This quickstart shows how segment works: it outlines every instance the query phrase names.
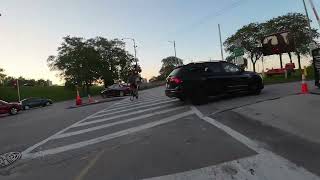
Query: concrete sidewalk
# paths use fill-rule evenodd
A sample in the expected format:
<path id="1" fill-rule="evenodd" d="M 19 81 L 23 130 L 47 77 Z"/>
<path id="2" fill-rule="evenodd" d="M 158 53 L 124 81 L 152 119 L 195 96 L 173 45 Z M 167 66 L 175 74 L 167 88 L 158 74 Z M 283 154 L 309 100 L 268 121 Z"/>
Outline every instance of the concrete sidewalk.
<path id="1" fill-rule="evenodd" d="M 259 121 L 267 125 L 272 126 L 299 136 L 313 142 L 320 143 L 320 133 L 319 129 L 320 125 L 320 96 L 312 94 L 302 94 L 298 95 L 294 95 L 288 96 L 273 100 L 258 103 L 232 110 L 238 113 L 251 119 Z"/>

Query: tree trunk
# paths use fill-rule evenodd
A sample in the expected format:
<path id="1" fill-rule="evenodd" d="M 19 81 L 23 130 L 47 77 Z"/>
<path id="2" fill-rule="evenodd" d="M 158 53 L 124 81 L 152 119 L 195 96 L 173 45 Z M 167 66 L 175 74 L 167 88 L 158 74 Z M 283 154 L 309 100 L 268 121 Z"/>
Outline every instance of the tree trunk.
<path id="1" fill-rule="evenodd" d="M 299 70 L 301 71 L 301 58 L 300 53 L 297 53 L 298 63 Z"/>
<path id="2" fill-rule="evenodd" d="M 256 72 L 256 66 L 255 68 L 256 63 L 257 62 L 253 60 L 253 57 L 251 57 L 251 61 L 253 65 L 253 71 Z"/>
<path id="3" fill-rule="evenodd" d="M 279 54 L 280 62 L 280 67 L 283 68 L 282 55 L 283 54 Z"/>
<path id="4" fill-rule="evenodd" d="M 88 96 L 90 93 L 90 85 L 87 81 L 85 84 L 86 88 L 86 95 Z"/>
<path id="5" fill-rule="evenodd" d="M 292 57 L 291 52 L 288 52 L 289 60 L 290 58 L 290 63 L 292 63 Z"/>

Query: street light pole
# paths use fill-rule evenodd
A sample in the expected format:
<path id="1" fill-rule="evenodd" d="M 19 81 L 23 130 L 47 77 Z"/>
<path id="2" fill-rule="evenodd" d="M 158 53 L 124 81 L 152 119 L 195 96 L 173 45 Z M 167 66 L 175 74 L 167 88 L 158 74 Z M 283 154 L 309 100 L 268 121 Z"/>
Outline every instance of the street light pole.
<path id="1" fill-rule="evenodd" d="M 136 42 L 134 38 L 122 38 L 122 40 L 129 39 L 133 41 L 134 49 L 134 54 L 136 65 L 137 67 L 137 54 L 136 56 L 137 52 L 136 49 L 137 45 L 136 47 Z"/>
<path id="2" fill-rule="evenodd" d="M 222 61 L 224 61 L 223 48 L 221 35 L 221 31 L 220 24 L 218 24 L 219 35 L 220 43 L 221 55 Z"/>
<path id="3" fill-rule="evenodd" d="M 169 41 L 167 42 L 173 43 L 174 47 L 174 53 L 175 57 L 177 57 L 176 54 L 176 41 L 175 40 L 173 41 Z"/>
<path id="4" fill-rule="evenodd" d="M 310 38 L 312 38 L 311 35 L 311 25 L 308 12 L 306 5 L 305 0 L 303 0 L 304 9 L 305 11 L 308 22 L 309 31 L 310 33 Z"/>

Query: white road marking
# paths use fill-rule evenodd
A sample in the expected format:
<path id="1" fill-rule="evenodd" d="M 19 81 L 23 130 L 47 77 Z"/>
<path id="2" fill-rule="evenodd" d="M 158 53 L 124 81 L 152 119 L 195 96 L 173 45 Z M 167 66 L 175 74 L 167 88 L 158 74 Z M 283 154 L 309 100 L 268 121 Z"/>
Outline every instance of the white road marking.
<path id="1" fill-rule="evenodd" d="M 102 125 L 94 127 L 81 130 L 71 132 L 67 133 L 60 134 L 56 136 L 53 137 L 53 139 L 56 139 L 68 137 L 75 135 L 77 135 L 93 131 L 109 127 L 113 126 L 130 122 L 134 121 L 139 120 L 150 117 L 157 115 L 163 114 L 174 111 L 179 110 L 184 108 L 186 107 L 177 107 L 175 108 L 169 109 L 157 112 L 147 114 L 139 116 L 125 120 L 121 121 L 119 121 L 112 123 Z"/>
<path id="2" fill-rule="evenodd" d="M 177 176 L 166 176 L 169 178 L 160 178 L 166 180 L 176 179 L 174 180 L 181 179 L 202 179 L 200 180 L 209 179 L 240 179 L 247 180 L 255 179 L 259 180 L 288 179 L 298 180 L 303 179 L 318 180 L 320 178 L 301 167 L 297 167 L 296 165 L 289 161 L 261 147 L 253 141 L 247 137 L 236 131 L 228 127 L 214 119 L 203 115 L 195 106 L 191 106 L 192 111 L 200 118 L 209 123 L 220 129 L 248 147 L 259 153 L 254 160 L 248 160 L 242 163 L 238 163 L 239 160 L 235 160 L 231 164 L 235 165 L 240 173 L 235 175 L 230 176 L 229 172 L 222 172 L 220 175 L 211 170 L 211 174 L 207 174 L 203 172 L 204 169 L 186 172 L 181 174 Z M 252 167 L 253 170 L 259 172 L 256 174 L 260 176 L 253 176 L 248 173 L 248 167 Z M 189 178 L 190 175 L 193 178 Z M 222 168 L 220 165 L 220 169 Z M 156 180 L 157 178 L 153 179 Z"/>
<path id="3" fill-rule="evenodd" d="M 103 111 L 99 111 L 95 113 L 75 123 L 61 130 L 49 137 L 37 143 L 23 151 L 22 154 L 23 155 L 22 157 L 23 159 L 24 155 L 29 153 L 38 147 L 46 143 L 51 140 L 54 136 L 61 134 L 66 131 L 74 127 L 72 126 L 78 124 L 79 124 L 85 121 L 93 116 L 98 114 L 102 112 Z M 123 104 L 123 102 L 125 102 L 129 99 L 124 99 L 111 105 L 111 107 L 112 107 Z"/>
<path id="4" fill-rule="evenodd" d="M 136 110 L 142 108 L 150 107 L 152 106 L 164 104 L 169 103 L 174 101 L 172 100 L 168 100 L 170 101 L 162 101 L 157 103 L 147 104 L 143 104 L 139 106 L 135 106 L 132 108 L 124 107 L 117 109 L 113 109 L 109 111 L 105 111 L 102 113 L 98 113 L 100 114 L 90 117 L 92 118 L 96 118 L 110 115 L 114 114 L 121 113 L 133 110 Z M 110 112 L 110 111 L 114 111 L 115 112 Z"/>
<path id="5" fill-rule="evenodd" d="M 72 126 L 75 125 L 87 120 L 87 119 L 92 118 L 90 117 L 98 114 L 102 112 L 100 111 L 99 111 L 95 113 L 90 115 L 87 117 L 67 127 L 59 131 L 51 136 L 28 148 L 22 152 L 22 159 L 24 155 L 29 153 L 38 147 L 46 143 L 51 140 L 54 136 L 61 134 L 66 131 L 74 127 Z M 124 101 L 128 99 L 124 99 L 111 105 L 112 108 L 115 105 L 120 104 Z"/>
<path id="6" fill-rule="evenodd" d="M 287 180 L 318 180 L 319 178 L 311 173 L 306 171 L 302 168 L 300 168 L 281 158 L 271 153 L 262 153 L 264 154 L 259 154 L 249 157 L 235 160 L 230 162 L 226 162 L 221 164 L 207 167 L 203 168 L 175 174 L 158 177 L 150 178 L 144 180 L 210 180 L 214 179 L 219 180 Z"/>
<path id="7" fill-rule="evenodd" d="M 71 126 L 74 127 L 86 126 L 86 125 L 98 123 L 111 120 L 119 118 L 128 116 L 141 113 L 149 111 L 163 108 L 168 107 L 173 105 L 169 104 L 165 104 L 167 105 L 158 106 L 151 108 L 140 110 L 124 114 L 116 115 L 117 116 L 112 116 L 108 118 L 106 118 L 94 120 L 89 121 L 80 123 L 78 123 Z"/>
<path id="8" fill-rule="evenodd" d="M 32 159 L 48 155 L 51 155 L 61 153 L 67 151 L 76 149 L 95 144 L 112 139 L 134 133 L 151 128 L 174 121 L 181 118 L 191 115 L 195 112 L 192 111 L 189 111 L 172 116 L 171 116 L 158 121 L 145 124 L 140 126 L 127 129 L 103 136 L 88 140 L 68 145 L 55 148 L 42 151 L 40 151 L 33 153 L 24 154 L 23 158 L 26 159 Z"/>
<path id="9" fill-rule="evenodd" d="M 237 140 L 241 142 L 251 149 L 257 152 L 260 152 L 264 150 L 261 148 L 254 142 L 250 139 L 240 133 L 221 123 L 209 117 L 203 115 L 196 107 L 192 106 L 191 107 L 192 111 L 200 118 L 209 123 L 213 125 L 222 130 Z"/>
<path id="10" fill-rule="evenodd" d="M 171 100 L 177 100 L 175 99 L 164 98 L 162 99 L 153 99 L 145 101 L 141 101 L 135 102 L 130 101 L 126 103 L 117 104 L 110 109 L 111 108 L 107 108 L 104 110 L 102 111 L 106 111 L 119 108 L 125 107 L 129 107 L 141 104 L 147 103 L 160 101 Z"/>
<path id="11" fill-rule="evenodd" d="M 43 144 L 44 144 L 49 141 L 55 136 L 64 132 L 72 128 L 72 125 L 78 124 L 84 121 L 85 121 L 92 116 L 96 115 L 97 114 L 101 112 L 99 111 L 95 113 L 75 123 L 59 131 L 53 135 L 43 140 L 28 148 L 22 152 L 22 155 L 26 154 L 32 151 Z M 22 157 L 23 159 L 23 156 Z"/>

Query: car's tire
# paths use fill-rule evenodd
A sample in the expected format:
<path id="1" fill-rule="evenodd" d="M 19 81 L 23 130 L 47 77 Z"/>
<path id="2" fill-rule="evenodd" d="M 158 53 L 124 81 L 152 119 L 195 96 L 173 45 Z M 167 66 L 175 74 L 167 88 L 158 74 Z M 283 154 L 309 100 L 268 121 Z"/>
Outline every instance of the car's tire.
<path id="1" fill-rule="evenodd" d="M 249 90 L 250 94 L 255 95 L 259 95 L 261 93 L 262 89 L 258 87 L 260 86 L 256 83 L 251 85 L 250 84 Z"/>
<path id="2" fill-rule="evenodd" d="M 30 106 L 26 105 L 22 108 L 25 110 L 29 110 L 30 108 Z"/>
<path id="3" fill-rule="evenodd" d="M 184 102 L 188 99 L 186 97 L 182 96 L 183 97 L 178 97 L 179 100 L 183 102 Z"/>
<path id="4" fill-rule="evenodd" d="M 206 93 L 207 92 L 205 92 L 201 89 L 197 89 L 191 96 L 191 103 L 195 105 L 200 105 L 208 103 L 208 97 Z"/>
<path id="5" fill-rule="evenodd" d="M 46 105 L 47 106 L 51 105 L 51 103 L 49 102 L 47 102 Z"/>
<path id="6" fill-rule="evenodd" d="M 120 97 L 123 97 L 124 96 L 124 92 L 122 91 L 120 91 L 119 94 Z"/>
<path id="7" fill-rule="evenodd" d="M 18 113 L 18 109 L 14 107 L 13 106 L 10 110 L 9 114 L 14 115 L 16 115 Z"/>

